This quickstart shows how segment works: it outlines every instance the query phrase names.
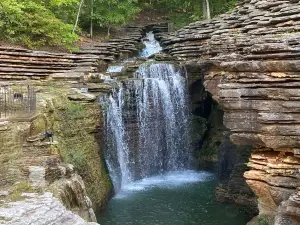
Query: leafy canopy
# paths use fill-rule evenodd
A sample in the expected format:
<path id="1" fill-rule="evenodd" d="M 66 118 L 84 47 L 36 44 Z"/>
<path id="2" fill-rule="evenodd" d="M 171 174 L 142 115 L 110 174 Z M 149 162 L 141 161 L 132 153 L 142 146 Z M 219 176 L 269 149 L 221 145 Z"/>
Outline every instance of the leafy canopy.
<path id="1" fill-rule="evenodd" d="M 140 9 L 136 6 L 137 0 L 95 0 L 94 7 L 94 14 L 93 18 L 99 26 L 118 26 L 126 24 L 127 21 L 131 19 L 138 13 Z"/>
<path id="2" fill-rule="evenodd" d="M 72 33 L 73 26 L 71 24 L 65 23 L 55 16 L 55 15 L 42 1 L 26 0 L 1 0 L 0 5 L 0 34 L 2 39 L 6 39 L 12 42 L 22 43 L 30 47 L 36 47 L 44 45 L 57 46 L 63 46 L 67 48 L 71 48 L 73 43 L 78 40 L 78 35 Z M 64 0 L 51 0 L 49 5 L 53 6 L 61 3 Z M 67 2 L 74 1 L 76 0 L 67 0 Z"/>

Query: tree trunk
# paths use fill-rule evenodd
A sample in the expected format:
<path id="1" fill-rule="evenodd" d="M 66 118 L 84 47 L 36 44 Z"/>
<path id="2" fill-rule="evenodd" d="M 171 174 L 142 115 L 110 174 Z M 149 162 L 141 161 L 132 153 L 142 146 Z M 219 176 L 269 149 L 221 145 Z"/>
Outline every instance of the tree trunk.
<path id="1" fill-rule="evenodd" d="M 209 0 L 202 0 L 202 5 L 203 15 L 205 19 L 211 19 L 210 5 Z"/>
<path id="2" fill-rule="evenodd" d="M 110 39 L 110 32 L 111 26 L 109 25 L 108 27 L 107 34 L 106 38 L 109 39 Z"/>
<path id="3" fill-rule="evenodd" d="M 94 9 L 93 11 L 94 4 L 94 0 L 91 0 L 91 13 L 90 17 L 91 15 L 90 26 L 90 36 L 92 40 L 93 37 L 93 13 Z"/>
<path id="4" fill-rule="evenodd" d="M 81 0 L 78 10 L 78 11 L 75 24 L 73 29 L 72 33 L 74 33 L 77 27 L 80 14 L 83 3 L 84 0 Z"/>

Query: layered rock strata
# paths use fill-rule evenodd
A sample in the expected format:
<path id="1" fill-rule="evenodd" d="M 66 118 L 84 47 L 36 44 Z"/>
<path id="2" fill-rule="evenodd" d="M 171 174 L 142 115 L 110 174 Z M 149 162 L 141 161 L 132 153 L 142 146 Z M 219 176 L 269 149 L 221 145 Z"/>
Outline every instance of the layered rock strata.
<path id="1" fill-rule="evenodd" d="M 44 51 L 34 51 L 29 49 L 0 46 L 0 81 L 5 80 L 44 80 L 48 79 L 61 80 L 82 80 L 87 74 L 95 72 L 102 72 L 107 68 L 107 64 L 123 58 L 130 57 L 138 53 L 142 46 L 142 42 L 141 41 L 147 30 L 152 29 L 154 30 L 155 34 L 160 35 L 168 30 L 168 23 L 162 23 L 160 24 L 138 25 L 134 25 L 123 27 L 118 31 L 117 36 L 114 36 L 107 41 L 90 44 L 81 47 L 81 49 L 70 54 L 62 53 L 52 53 Z"/>
<path id="2" fill-rule="evenodd" d="M 231 140 L 236 144 L 244 144 L 254 146 L 256 150 L 251 157 L 249 166 L 251 170 L 245 174 L 247 182 L 258 198 L 260 214 L 276 215 L 275 224 L 282 224 L 284 220 L 288 224 L 300 224 L 300 218 L 298 200 L 300 196 L 297 190 L 299 186 L 299 159 L 300 133 L 298 126 L 300 121 L 299 112 L 299 57 L 300 5 L 299 1 L 289 0 L 267 0 L 263 1 L 253 0 L 240 1 L 231 12 L 209 21 L 196 22 L 168 36 L 162 38 L 166 51 L 179 59 L 208 67 L 205 73 L 205 87 L 219 103 L 224 111 L 224 124 L 232 131 Z"/>
<path id="3" fill-rule="evenodd" d="M 106 42 L 93 44 L 87 47 L 83 47 L 78 51 L 73 52 L 73 54 L 59 53 L 53 53 L 42 51 L 35 51 L 21 48 L 17 48 L 0 46 L 0 80 L 25 80 L 29 79 L 34 80 L 43 80 L 52 78 L 58 80 L 79 80 L 83 78 L 86 73 L 98 72 L 105 69 L 106 63 L 114 61 L 119 58 L 137 53 L 146 28 L 142 26 L 129 26 L 123 28 L 122 35 L 121 37 L 113 38 Z"/>
<path id="4" fill-rule="evenodd" d="M 0 202 L 8 209 L 8 214 L 16 210 L 20 211 L 15 220 L 9 215 L 0 216 L 0 222 L 12 221 L 16 224 L 22 224 L 21 217 L 25 217 L 29 224 L 59 224 L 63 222 L 71 224 L 78 219 L 78 224 L 87 224 L 66 209 L 80 216 L 87 221 L 96 221 L 94 210 L 104 207 L 112 191 L 112 186 L 107 172 L 102 154 L 103 123 L 102 112 L 98 103 L 98 96 L 105 95 L 111 92 L 113 87 L 104 83 L 106 77 L 99 72 L 107 71 L 107 63 L 138 53 L 143 35 L 150 28 L 155 28 L 156 33 L 163 32 L 166 26 L 162 24 L 157 26 L 130 26 L 122 28 L 122 35 L 103 43 L 97 43 L 93 46 L 83 47 L 78 51 L 72 54 L 44 52 L 18 48 L 0 47 L 0 86 L 4 85 L 8 91 L 13 87 L 28 88 L 28 83 L 36 88 L 37 95 L 34 99 L 37 103 L 37 110 L 29 117 L 15 118 L 0 114 L 0 186 L 3 191 L 0 192 Z M 19 208 L 20 204 L 27 204 L 32 210 L 34 216 L 26 218 L 27 211 Z M 40 194 L 48 191 L 52 192 L 56 198 Z M 53 140 L 45 138 L 47 131 L 54 135 Z M 27 191 L 40 193 L 30 197 L 25 194 Z M 43 207 L 43 199 L 48 203 L 39 211 L 39 206 Z M 121 78 L 127 74 L 113 74 Z M 10 101 L 11 96 L 3 94 Z M 43 210 L 49 212 L 42 216 Z M 57 198 L 64 206 L 58 204 Z"/>
<path id="5" fill-rule="evenodd" d="M 224 113 L 216 101 L 213 100 L 211 95 L 204 88 L 204 77 L 207 67 L 200 64 L 184 64 L 188 74 L 190 102 L 190 108 L 192 115 L 192 119 L 191 123 L 192 127 L 190 137 L 193 150 L 198 157 L 200 169 L 207 169 L 216 171 L 218 179 L 218 185 L 216 188 L 216 199 L 221 202 L 226 202 L 238 204 L 244 207 L 245 211 L 250 218 L 257 214 L 257 204 L 255 196 L 244 179 L 243 174 L 247 170 L 247 164 L 253 147 L 242 145 L 238 146 L 232 143 L 229 137 L 231 132 L 223 125 L 223 117 Z"/>

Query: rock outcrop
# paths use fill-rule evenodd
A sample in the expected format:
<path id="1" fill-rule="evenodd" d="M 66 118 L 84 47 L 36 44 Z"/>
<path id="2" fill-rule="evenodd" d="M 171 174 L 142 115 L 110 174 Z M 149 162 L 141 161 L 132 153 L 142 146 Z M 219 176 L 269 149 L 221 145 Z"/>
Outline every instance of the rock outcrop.
<path id="1" fill-rule="evenodd" d="M 220 16 L 212 20 L 196 22 L 168 36 L 161 37 L 167 53 L 189 63 L 194 63 L 206 68 L 204 80 L 206 89 L 213 94 L 213 98 L 221 105 L 224 112 L 224 124 L 232 131 L 231 140 L 236 144 L 254 145 L 255 150 L 250 159 L 249 167 L 252 169 L 244 174 L 247 182 L 258 198 L 260 214 L 276 215 L 275 224 L 300 224 L 299 203 L 299 178 L 300 133 L 298 126 L 300 121 L 299 112 L 299 76 L 300 66 L 299 62 L 300 2 L 292 0 L 245 0 L 239 2 L 232 12 Z"/>
<path id="2" fill-rule="evenodd" d="M 27 197 L 25 200 L 7 203 L 0 207 L 0 223 L 4 225 L 97 225 L 98 223 L 91 222 L 87 222 L 77 215 L 66 209 L 59 200 L 54 197 L 51 193 L 47 192 L 41 195 L 30 193 L 31 194 L 25 193 L 22 195 Z"/>
<path id="3" fill-rule="evenodd" d="M 60 81 L 61 80 L 67 80 L 72 81 L 76 80 L 80 81 L 88 74 L 106 71 L 107 64 L 126 57 L 131 57 L 138 53 L 143 45 L 141 41 L 147 30 L 152 29 L 154 30 L 155 34 L 160 35 L 168 31 L 168 23 L 162 23 L 160 24 L 138 25 L 134 25 L 123 27 L 119 30 L 118 35 L 106 41 L 98 43 L 98 42 L 86 46 L 82 46 L 79 51 L 74 51 L 72 54 L 41 51 L 36 51 L 23 48 L 0 46 L 0 81 L 7 80 L 13 81 L 20 80 L 46 80 L 51 79 Z"/>
<path id="4" fill-rule="evenodd" d="M 218 185 L 215 192 L 217 201 L 237 204 L 241 206 L 250 218 L 257 215 L 257 203 L 256 198 L 244 179 L 243 174 L 247 169 L 247 164 L 252 150 L 252 146 L 238 145 L 233 144 L 229 137 L 230 133 L 223 123 L 223 117 L 224 113 L 216 101 L 213 100 L 211 95 L 206 91 L 203 84 L 206 67 L 199 64 L 185 64 L 189 79 L 190 108 L 192 115 L 192 127 L 190 137 L 193 150 L 198 156 L 200 169 L 208 169 L 216 172 L 218 179 Z"/>
<path id="5" fill-rule="evenodd" d="M 94 209 L 101 207 L 105 204 L 110 195 L 112 187 L 107 174 L 101 154 L 99 142 L 99 127 L 101 127 L 101 115 L 100 108 L 96 101 L 96 96 L 71 89 L 65 83 L 63 87 L 49 86 L 48 82 L 35 87 L 39 90 L 37 94 L 38 101 L 36 115 L 20 121 L 16 118 L 2 118 L 0 124 L 0 156 L 1 168 L 0 185 L 3 192 L 0 196 L 0 201 L 4 208 L 9 207 L 11 212 L 15 210 L 22 213 L 18 216 L 23 217 L 26 213 L 26 206 L 22 212 L 18 207 L 18 203 L 8 203 L 24 200 L 27 205 L 37 210 L 35 215 L 28 219 L 28 224 L 37 220 L 36 224 L 59 224 L 59 220 L 67 220 L 70 225 L 79 216 L 87 221 L 96 222 Z M 31 198 L 23 194 L 29 191 L 41 193 L 52 192 L 56 198 L 61 201 L 60 205 L 51 197 L 45 199 L 46 203 L 40 202 L 44 197 L 37 197 Z M 44 204 L 44 210 L 49 213 L 50 221 L 46 220 L 40 208 Z M 54 134 L 53 140 L 44 137 L 45 131 Z M 0 223 L 11 220 L 12 218 L 0 217 Z M 11 224 L 25 224 L 14 219 Z M 82 220 L 78 220 L 78 224 L 88 224 Z M 69 209 L 72 213 L 65 211 Z"/>

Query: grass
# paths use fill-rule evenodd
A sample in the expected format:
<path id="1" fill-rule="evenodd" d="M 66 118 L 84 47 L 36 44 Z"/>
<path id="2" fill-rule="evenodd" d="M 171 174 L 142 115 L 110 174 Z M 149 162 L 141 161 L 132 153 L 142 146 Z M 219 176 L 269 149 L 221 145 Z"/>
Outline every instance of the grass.
<path id="1" fill-rule="evenodd" d="M 85 112 L 84 108 L 82 104 L 77 104 L 72 102 L 68 102 L 67 107 L 67 115 L 73 119 L 78 118 L 83 118 L 85 116 Z"/>

